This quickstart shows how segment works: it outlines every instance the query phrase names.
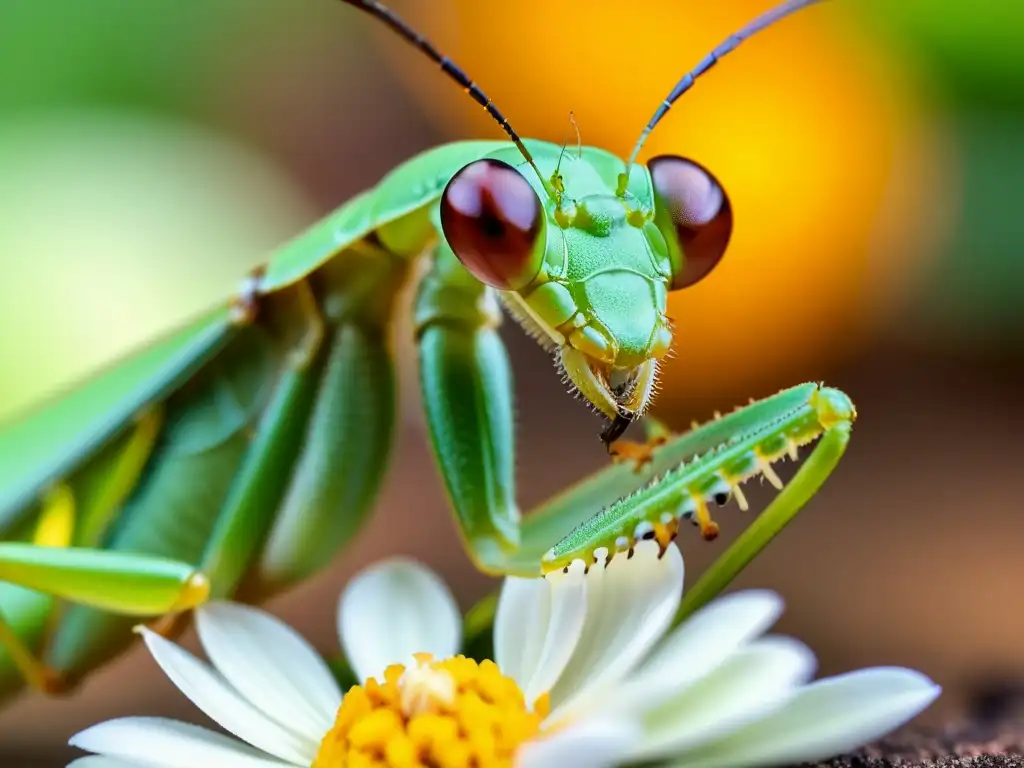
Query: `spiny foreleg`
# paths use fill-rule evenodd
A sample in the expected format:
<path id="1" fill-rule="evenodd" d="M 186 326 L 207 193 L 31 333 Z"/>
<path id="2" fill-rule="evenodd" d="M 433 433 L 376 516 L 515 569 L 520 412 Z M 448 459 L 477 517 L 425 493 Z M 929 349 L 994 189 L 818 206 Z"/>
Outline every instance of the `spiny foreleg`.
<path id="1" fill-rule="evenodd" d="M 582 523 L 547 551 L 542 558 L 542 572 L 566 568 L 575 560 L 582 559 L 588 568 L 595 563 L 607 563 L 620 552 L 630 556 L 639 540 L 656 540 L 663 552 L 677 535 L 681 520 L 689 520 L 698 525 L 705 540 L 717 537 L 718 526 L 710 517 L 710 504 L 724 504 L 734 497 L 742 508 L 747 506 L 741 487 L 749 478 L 760 475 L 785 494 L 782 482 L 771 465 L 782 457 L 794 455 L 798 447 L 823 438 L 804 467 L 805 475 L 797 478 L 804 487 L 807 468 L 817 483 L 810 492 L 793 492 L 779 497 L 773 507 L 778 507 L 781 498 L 783 511 L 773 512 L 769 522 L 762 516 L 757 527 L 756 550 L 760 550 L 810 497 L 825 476 L 813 469 L 821 464 L 820 452 L 835 453 L 833 446 L 845 447 L 855 413 L 852 404 L 844 394 L 834 389 L 816 388 L 805 406 L 783 414 L 762 428 L 736 434 L 704 453 L 697 455 L 660 475 L 640 489 L 618 500 Z M 744 549 L 751 558 L 754 553 L 749 542 Z"/>

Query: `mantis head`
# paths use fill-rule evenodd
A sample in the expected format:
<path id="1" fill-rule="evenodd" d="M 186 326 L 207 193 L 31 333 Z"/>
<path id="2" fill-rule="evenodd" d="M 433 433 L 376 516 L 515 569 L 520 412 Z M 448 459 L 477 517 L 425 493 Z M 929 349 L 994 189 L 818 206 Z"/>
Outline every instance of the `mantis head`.
<path id="1" fill-rule="evenodd" d="M 609 170 L 623 162 L 600 150 L 580 148 L 577 164 L 561 172 L 563 154 L 549 144 L 535 143 L 536 158 L 491 99 L 458 66 L 377 0 L 342 0 L 378 18 L 423 53 L 495 119 L 515 148 L 469 164 L 451 178 L 441 198 L 441 222 L 447 242 L 464 266 L 482 282 L 498 291 L 514 317 L 543 344 L 557 351 L 558 362 L 580 395 L 610 420 L 601 438 L 610 444 L 647 408 L 656 384 L 658 361 L 668 353 L 672 338 L 671 322 L 665 314 L 667 292 L 689 286 L 706 276 L 723 256 L 732 228 L 732 208 L 719 182 L 702 166 L 677 156 L 655 156 L 643 169 L 634 164 L 645 141 L 673 104 L 715 65 L 747 39 L 787 17 L 824 0 L 784 0 L 727 37 L 677 82 L 643 129 L 622 172 Z"/>
<path id="2" fill-rule="evenodd" d="M 700 165 L 677 156 L 660 156 L 633 170 L 628 186 L 617 192 L 622 161 L 603 151 L 589 147 L 567 158 L 556 146 L 536 144 L 533 151 L 539 169 L 554 169 L 544 175 L 527 175 L 502 158 L 502 153 L 469 164 L 452 177 L 441 198 L 441 223 L 447 243 L 468 271 L 497 292 L 522 327 L 555 354 L 556 362 L 579 395 L 609 420 L 602 437 L 609 444 L 648 408 L 656 388 L 659 362 L 669 353 L 673 337 L 672 323 L 666 314 L 667 293 L 695 284 L 709 274 L 724 254 L 732 229 L 731 203 L 717 180 Z"/>

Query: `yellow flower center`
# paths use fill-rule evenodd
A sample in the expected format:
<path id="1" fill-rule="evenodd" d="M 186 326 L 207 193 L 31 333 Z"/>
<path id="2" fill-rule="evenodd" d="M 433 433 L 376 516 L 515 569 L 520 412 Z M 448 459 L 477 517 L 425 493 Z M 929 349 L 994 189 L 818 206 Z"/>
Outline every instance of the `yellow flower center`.
<path id="1" fill-rule="evenodd" d="M 488 660 L 479 663 L 462 655 L 436 663 L 430 654 L 417 654 L 417 666 L 407 669 L 402 665 L 392 665 L 385 670 L 383 684 L 371 677 L 364 686 L 353 686 L 345 695 L 333 726 L 322 741 L 312 768 L 510 768 L 517 747 L 538 735 L 550 708 L 546 693 L 529 708 L 522 692 L 514 680 L 501 674 L 496 664 Z"/>

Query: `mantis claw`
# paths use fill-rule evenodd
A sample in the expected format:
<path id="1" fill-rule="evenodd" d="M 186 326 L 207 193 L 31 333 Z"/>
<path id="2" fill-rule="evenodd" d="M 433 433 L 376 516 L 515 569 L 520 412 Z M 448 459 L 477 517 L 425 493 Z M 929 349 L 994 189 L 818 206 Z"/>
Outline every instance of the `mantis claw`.
<path id="1" fill-rule="evenodd" d="M 613 446 L 630 425 L 632 421 L 632 414 L 619 412 L 614 419 L 609 422 L 605 429 L 601 433 L 600 438 L 612 456 Z"/>

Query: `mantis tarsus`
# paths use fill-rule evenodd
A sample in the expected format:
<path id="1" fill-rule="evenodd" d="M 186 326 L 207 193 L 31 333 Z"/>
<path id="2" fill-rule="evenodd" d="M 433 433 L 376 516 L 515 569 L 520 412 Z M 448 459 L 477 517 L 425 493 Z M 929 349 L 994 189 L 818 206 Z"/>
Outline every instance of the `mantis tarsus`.
<path id="1" fill-rule="evenodd" d="M 181 624 L 173 619 L 211 596 L 258 600 L 320 570 L 357 531 L 381 485 L 391 443 L 395 385 L 387 334 L 399 290 L 411 277 L 413 264 L 424 267 L 413 306 L 423 403 L 438 464 L 468 553 L 486 573 L 536 576 L 581 557 L 590 568 L 650 537 L 667 547 L 683 518 L 694 521 L 707 539 L 716 533 L 708 502 L 745 501 L 739 483 L 759 473 L 782 489 L 770 506 L 687 595 L 688 611 L 718 592 L 788 521 L 824 481 L 845 449 L 855 411 L 843 393 L 814 384 L 795 387 L 679 436 L 657 435 L 642 445 L 619 439 L 629 424 L 643 416 L 656 385 L 658 363 L 673 342 L 666 295 L 702 280 L 721 259 L 730 238 L 733 212 L 723 189 L 705 168 L 678 156 L 661 156 L 636 164 L 643 141 L 679 96 L 745 38 L 817 0 L 790 0 L 729 38 L 680 81 L 644 129 L 628 161 L 591 146 L 572 153 L 548 142 L 521 140 L 494 104 L 455 64 L 378 2 L 343 0 L 381 20 L 430 58 L 493 116 L 511 141 L 467 141 L 443 146 L 414 157 L 278 251 L 224 305 L 3 430 L 0 439 L 0 645 L 6 652 L 0 686 L 19 688 L 23 678 L 45 690 L 64 690 L 127 647 L 138 617 L 158 618 L 167 632 Z M 515 495 L 511 372 L 497 329 L 503 307 L 553 355 L 577 394 L 607 419 L 602 439 L 622 462 L 608 467 L 523 517 Z M 771 468 L 773 461 L 820 437 L 814 450 L 785 489 Z"/>

